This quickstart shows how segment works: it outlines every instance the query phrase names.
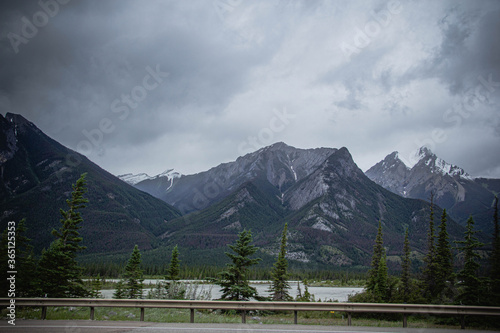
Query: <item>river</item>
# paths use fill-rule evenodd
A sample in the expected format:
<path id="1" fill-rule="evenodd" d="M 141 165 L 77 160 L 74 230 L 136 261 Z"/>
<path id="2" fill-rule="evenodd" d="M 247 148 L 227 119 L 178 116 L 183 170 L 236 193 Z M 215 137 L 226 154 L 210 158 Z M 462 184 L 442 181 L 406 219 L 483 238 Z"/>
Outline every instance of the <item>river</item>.
<path id="1" fill-rule="evenodd" d="M 327 301 L 332 300 L 340 302 L 346 302 L 349 296 L 363 291 L 364 288 L 356 287 L 318 287 L 310 286 L 308 289 L 310 293 L 314 295 L 316 300 Z M 221 297 L 220 286 L 209 284 L 198 284 L 198 294 L 203 291 L 211 292 L 211 299 L 217 299 Z M 270 282 L 260 282 L 254 281 L 249 284 L 256 288 L 260 296 L 269 296 L 269 292 Z M 294 298 L 297 294 L 297 281 L 290 281 L 290 285 L 289 294 Z M 144 292 L 146 296 L 149 290 L 151 290 L 150 285 L 156 284 L 158 280 L 144 280 Z M 115 289 L 100 290 L 104 298 L 112 298 Z M 305 289 L 303 284 L 301 283 L 302 294 Z M 193 281 L 182 281 L 188 284 Z"/>

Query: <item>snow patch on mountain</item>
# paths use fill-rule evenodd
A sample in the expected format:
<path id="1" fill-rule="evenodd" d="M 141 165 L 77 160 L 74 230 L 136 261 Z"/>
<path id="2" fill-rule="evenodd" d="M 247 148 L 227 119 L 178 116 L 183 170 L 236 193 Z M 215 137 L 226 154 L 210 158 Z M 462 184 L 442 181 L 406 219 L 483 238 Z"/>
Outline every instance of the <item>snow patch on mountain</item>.
<path id="1" fill-rule="evenodd" d="M 133 186 L 134 185 L 142 181 L 153 178 L 151 177 L 145 173 L 141 173 L 137 174 L 127 173 L 129 174 L 118 175 L 117 177 L 123 181 Z"/>
<path id="2" fill-rule="evenodd" d="M 394 152 L 394 158 L 404 163 L 408 170 L 412 170 L 416 166 L 422 163 L 431 169 L 432 174 L 435 172 L 444 175 L 448 175 L 452 177 L 459 177 L 463 179 L 472 180 L 473 178 L 466 172 L 461 168 L 457 166 L 451 164 L 436 156 L 431 150 L 424 146 L 417 150 L 412 153 L 406 158 L 401 157 L 398 152 Z"/>
<path id="3" fill-rule="evenodd" d="M 160 178 L 165 177 L 171 182 L 168 188 L 172 187 L 174 179 L 179 178 L 183 175 L 178 172 L 174 171 L 174 169 L 169 169 L 155 176 L 150 176 L 145 173 L 134 174 L 130 173 L 116 176 L 120 179 L 133 186 L 143 181 L 148 180 L 152 180 Z"/>

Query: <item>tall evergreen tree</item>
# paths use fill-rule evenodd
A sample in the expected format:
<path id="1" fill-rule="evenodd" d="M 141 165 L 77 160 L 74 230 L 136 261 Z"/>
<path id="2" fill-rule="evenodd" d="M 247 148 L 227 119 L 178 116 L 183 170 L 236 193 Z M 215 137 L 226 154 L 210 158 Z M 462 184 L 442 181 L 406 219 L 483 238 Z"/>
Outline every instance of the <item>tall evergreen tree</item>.
<path id="1" fill-rule="evenodd" d="M 133 299 L 142 298 L 143 288 L 143 271 L 141 268 L 141 255 L 139 249 L 136 244 L 131 255 L 125 269 L 124 277 L 126 281 L 125 284 L 125 292 L 126 298 Z"/>
<path id="2" fill-rule="evenodd" d="M 383 246 L 383 237 L 381 220 L 379 220 L 378 229 L 373 250 L 372 260 L 371 264 L 371 268 L 368 274 L 368 278 L 366 288 L 367 291 L 372 293 L 375 292 L 375 289 L 377 282 L 379 270 L 379 265 L 382 258 L 385 254 L 385 250 Z"/>
<path id="3" fill-rule="evenodd" d="M 51 231 L 56 238 L 47 250 L 43 250 L 39 265 L 39 272 L 43 279 L 41 279 L 41 285 L 42 293 L 50 297 L 78 297 L 87 296 L 88 292 L 81 278 L 83 269 L 81 268 L 76 260 L 77 253 L 86 248 L 80 245 L 82 238 L 79 234 L 80 224 L 83 220 L 80 214 L 79 210 L 85 207 L 88 201 L 84 196 L 86 189 L 85 172 L 73 186 L 73 190 L 71 195 L 71 199 L 66 200 L 69 208 L 68 211 L 60 210 L 62 216 L 60 229 Z"/>
<path id="4" fill-rule="evenodd" d="M 272 278 L 272 283 L 270 287 L 271 297 L 273 301 L 289 301 L 293 299 L 289 294 L 288 290 L 290 287 L 288 281 L 288 263 L 286 257 L 287 231 L 287 224 L 285 224 L 282 234 L 281 240 L 280 251 L 276 262 L 273 267 L 271 274 Z"/>
<path id="5" fill-rule="evenodd" d="M 423 286 L 424 296 L 430 301 L 436 294 L 436 254 L 435 239 L 434 210 L 434 194 L 435 193 L 431 192 L 430 201 L 430 208 L 429 227 L 427 241 L 427 253 L 424 259 L 425 264 L 423 270 Z"/>
<path id="6" fill-rule="evenodd" d="M 453 278 L 453 258 L 450 244 L 449 243 L 449 236 L 447 230 L 447 216 L 446 209 L 444 209 L 442 214 L 440 227 L 436 251 L 436 267 L 435 272 L 436 276 L 435 281 L 436 279 L 436 297 L 445 291 L 446 286 L 447 288 L 447 282 L 451 283 Z"/>
<path id="7" fill-rule="evenodd" d="M 71 199 L 66 200 L 69 209 L 66 211 L 60 208 L 60 212 L 63 217 L 61 220 L 62 225 L 59 230 L 53 230 L 52 233 L 56 238 L 61 240 L 61 244 L 63 251 L 67 251 L 72 256 L 76 257 L 76 253 L 85 249 L 86 247 L 79 244 L 82 240 L 78 231 L 83 226 L 79 225 L 83 222 L 79 209 L 85 208 L 88 201 L 84 196 L 85 192 L 87 191 L 85 178 L 87 174 L 85 172 L 72 187 L 73 191 L 71 195 Z"/>
<path id="8" fill-rule="evenodd" d="M 377 271 L 375 288 L 373 293 L 376 301 L 379 302 L 385 302 L 389 301 L 389 287 L 388 274 L 388 270 L 386 262 L 386 254 L 384 253 L 380 260 Z"/>
<path id="9" fill-rule="evenodd" d="M 179 280 L 180 264 L 178 246 L 176 245 L 173 250 L 172 253 L 170 264 L 167 270 L 166 280 L 176 281 Z"/>
<path id="10" fill-rule="evenodd" d="M 479 255 L 475 251 L 480 247 L 484 245 L 474 235 L 478 232 L 474 230 L 474 221 L 471 215 L 466 224 L 465 239 L 456 243 L 464 245 L 460 248 L 464 253 L 464 267 L 458 274 L 459 282 L 458 284 L 460 288 L 457 299 L 461 304 L 468 305 L 481 305 L 484 299 L 484 281 L 478 277 L 478 272 L 480 265 L 478 262 Z"/>
<path id="11" fill-rule="evenodd" d="M 227 265 L 225 270 L 219 273 L 217 278 L 212 280 L 221 287 L 221 300 L 233 300 L 237 301 L 248 300 L 253 297 L 257 299 L 261 298 L 258 295 L 256 288 L 250 286 L 247 273 L 248 273 L 248 268 L 258 263 L 262 259 L 258 258 L 248 258 L 257 252 L 257 248 L 251 244 L 252 240 L 252 236 L 251 231 L 245 230 L 239 233 L 238 238 L 235 244 L 229 244 L 228 247 L 235 253 L 226 252 L 225 254 L 231 259 L 232 263 Z"/>
<path id="12" fill-rule="evenodd" d="M 411 274 L 410 276 L 411 261 L 410 257 L 411 251 L 409 242 L 409 238 L 408 229 L 406 229 L 405 234 L 402 263 L 401 284 L 402 282 L 402 298 L 404 302 L 408 302 L 410 297 L 411 291 Z"/>
<path id="13" fill-rule="evenodd" d="M 493 250 L 490 259 L 490 270 L 491 290 L 491 294 L 492 304 L 496 305 L 500 305 L 500 237 L 498 209 L 498 197 L 495 195 L 493 221 L 494 225 L 493 244 Z"/>

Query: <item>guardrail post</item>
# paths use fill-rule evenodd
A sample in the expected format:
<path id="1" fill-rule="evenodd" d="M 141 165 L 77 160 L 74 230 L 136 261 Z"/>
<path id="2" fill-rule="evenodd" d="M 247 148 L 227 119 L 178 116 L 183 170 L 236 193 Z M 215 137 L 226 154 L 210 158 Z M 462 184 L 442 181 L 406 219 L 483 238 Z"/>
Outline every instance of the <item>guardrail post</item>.
<path id="1" fill-rule="evenodd" d="M 196 309 L 192 308 L 190 310 L 190 323 L 194 323 L 195 310 Z"/>
<path id="2" fill-rule="evenodd" d="M 298 311 L 296 310 L 294 310 L 294 324 L 297 325 L 298 323 Z"/>
<path id="3" fill-rule="evenodd" d="M 90 320 L 94 320 L 94 312 L 95 308 L 94 307 L 90 307 Z"/>
<path id="4" fill-rule="evenodd" d="M 44 320 L 46 319 L 47 309 L 47 307 L 46 306 L 42 306 L 42 308 L 41 319 Z"/>
<path id="5" fill-rule="evenodd" d="M 243 310 L 241 315 L 242 317 L 242 323 L 245 324 L 246 322 L 246 312 L 247 311 Z"/>
<path id="6" fill-rule="evenodd" d="M 144 321 L 145 313 L 145 309 L 143 306 L 141 309 L 140 317 L 140 321 Z"/>
<path id="7" fill-rule="evenodd" d="M 351 326 L 352 323 L 351 318 L 351 312 L 348 312 L 348 326 Z"/>
<path id="8" fill-rule="evenodd" d="M 461 318 L 461 329 L 465 329 L 465 315 L 462 315 Z"/>
<path id="9" fill-rule="evenodd" d="M 405 312 L 403 315 L 403 328 L 407 328 L 407 315 Z"/>

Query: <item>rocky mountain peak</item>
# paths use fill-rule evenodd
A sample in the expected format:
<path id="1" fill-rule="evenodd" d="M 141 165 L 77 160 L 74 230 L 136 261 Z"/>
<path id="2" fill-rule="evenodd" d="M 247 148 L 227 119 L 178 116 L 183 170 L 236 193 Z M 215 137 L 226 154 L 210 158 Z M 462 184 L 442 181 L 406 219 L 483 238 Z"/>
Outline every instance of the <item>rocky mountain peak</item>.
<path id="1" fill-rule="evenodd" d="M 485 208 L 491 206 L 493 195 L 492 191 L 479 184 L 466 172 L 460 167 L 446 162 L 426 147 L 421 147 L 406 159 L 402 159 L 406 164 L 405 166 L 395 151 L 389 155 L 364 173 L 376 183 L 393 192 L 405 197 L 418 199 L 429 200 L 431 193 L 434 194 L 435 203 L 441 207 L 446 208 L 451 217 L 463 223 L 471 213 L 484 214 Z M 481 224 L 491 217 L 475 216 Z"/>
<path id="2" fill-rule="evenodd" d="M 421 147 L 418 152 L 419 157 L 418 162 L 414 165 L 412 169 L 425 169 L 429 172 L 443 175 L 444 176 L 449 176 L 455 178 L 460 178 L 470 180 L 472 180 L 472 177 L 460 167 L 448 163 L 444 160 L 440 158 L 435 154 L 427 147 Z"/>
<path id="3" fill-rule="evenodd" d="M 6 113 L 5 119 L 10 123 L 15 125 L 16 130 L 21 132 L 24 133 L 28 128 L 34 130 L 38 133 L 42 133 L 41 132 L 33 123 L 29 121 L 21 115 L 17 114 L 10 113 Z"/>

